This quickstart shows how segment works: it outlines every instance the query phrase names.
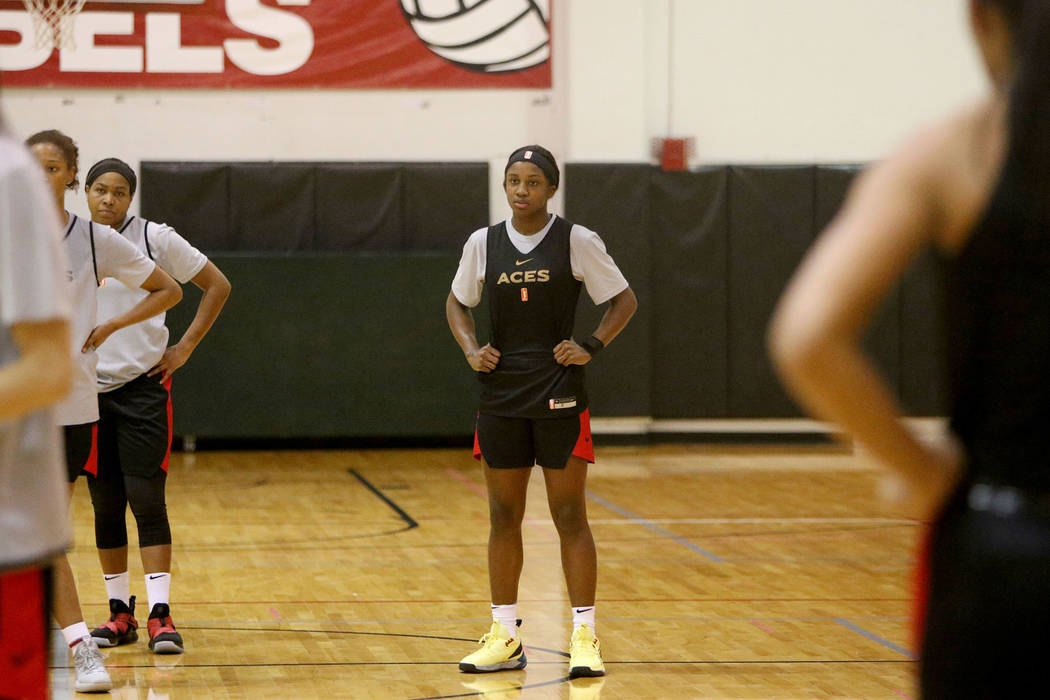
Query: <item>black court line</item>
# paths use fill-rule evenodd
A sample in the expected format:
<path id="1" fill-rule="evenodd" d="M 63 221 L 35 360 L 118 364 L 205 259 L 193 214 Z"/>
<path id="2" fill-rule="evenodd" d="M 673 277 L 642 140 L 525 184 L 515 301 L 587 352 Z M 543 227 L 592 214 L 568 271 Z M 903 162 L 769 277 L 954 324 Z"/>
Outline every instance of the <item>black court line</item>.
<path id="1" fill-rule="evenodd" d="M 356 478 L 375 495 L 390 507 L 407 524 L 405 531 L 418 527 L 418 523 L 391 499 L 384 494 L 360 474 L 356 469 L 351 468 L 346 471 Z"/>
<path id="2" fill-rule="evenodd" d="M 326 634 L 368 636 L 397 637 L 425 639 L 433 639 L 445 641 L 457 641 L 477 644 L 477 638 L 459 638 L 436 635 L 382 632 L 372 632 L 349 630 L 299 629 L 270 628 L 200 627 L 180 625 L 180 629 L 215 631 L 265 632 Z M 526 645 L 526 649 L 532 651 L 539 651 L 566 658 L 570 656 L 567 652 L 530 645 Z"/>
<path id="3" fill-rule="evenodd" d="M 823 660 L 653 660 L 604 661 L 606 666 L 629 665 L 668 665 L 725 666 L 744 665 L 755 666 L 762 665 L 777 666 L 878 664 L 882 665 L 903 664 L 909 665 L 918 664 L 917 660 L 873 659 L 827 659 Z M 399 666 L 456 666 L 456 661 L 440 660 L 442 661 L 374 661 L 362 662 L 342 661 L 324 662 L 246 663 L 175 663 L 171 668 L 281 668 L 326 667 Z M 108 663 L 110 657 L 107 657 L 106 669 L 162 668 L 153 663 L 133 664 L 120 664 Z M 564 661 L 529 661 L 528 665 L 563 665 Z M 72 669 L 71 664 L 60 666 L 48 666 L 49 670 L 65 670 Z"/>

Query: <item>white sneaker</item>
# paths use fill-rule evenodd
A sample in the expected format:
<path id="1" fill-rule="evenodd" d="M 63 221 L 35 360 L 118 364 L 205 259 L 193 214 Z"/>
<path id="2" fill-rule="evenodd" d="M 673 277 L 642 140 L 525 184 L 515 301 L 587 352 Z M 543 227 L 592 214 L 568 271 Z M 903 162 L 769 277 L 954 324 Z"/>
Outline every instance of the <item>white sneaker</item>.
<path id="1" fill-rule="evenodd" d="M 87 636 L 74 646 L 72 651 L 76 678 L 73 689 L 77 692 L 107 692 L 114 686 L 104 664 L 103 658 L 96 643 L 91 637 Z"/>

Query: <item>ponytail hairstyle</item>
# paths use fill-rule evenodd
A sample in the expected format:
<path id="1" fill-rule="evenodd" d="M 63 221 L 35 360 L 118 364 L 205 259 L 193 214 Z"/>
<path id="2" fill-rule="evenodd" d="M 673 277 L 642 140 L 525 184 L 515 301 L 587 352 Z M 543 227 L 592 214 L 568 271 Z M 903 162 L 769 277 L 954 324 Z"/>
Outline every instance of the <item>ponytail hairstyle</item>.
<path id="1" fill-rule="evenodd" d="M 1031 234 L 1044 234 L 1050 232 L 1050 0 L 980 0 L 1001 9 L 1012 37 L 1014 75 L 1009 89 L 1007 161 L 1015 171 L 1013 183 L 1018 189 L 1016 203 L 1025 230 Z"/>
<path id="2" fill-rule="evenodd" d="M 51 144 L 58 148 L 62 153 L 67 166 L 75 170 L 79 170 L 78 164 L 79 150 L 73 139 L 60 131 L 52 129 L 38 132 L 26 139 L 25 144 L 28 148 L 38 144 Z M 79 185 L 79 179 L 75 177 L 69 184 L 65 188 L 76 191 Z"/>

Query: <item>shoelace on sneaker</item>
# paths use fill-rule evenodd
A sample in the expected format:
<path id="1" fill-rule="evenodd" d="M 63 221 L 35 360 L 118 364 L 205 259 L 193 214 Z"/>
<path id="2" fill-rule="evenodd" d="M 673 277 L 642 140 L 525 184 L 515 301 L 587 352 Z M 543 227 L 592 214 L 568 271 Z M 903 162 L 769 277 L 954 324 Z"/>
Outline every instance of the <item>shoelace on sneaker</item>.
<path id="1" fill-rule="evenodd" d="M 73 651 L 74 660 L 83 671 L 90 673 L 94 673 L 100 671 L 105 671 L 104 661 L 100 651 L 96 645 L 87 641 L 82 641 L 74 646 Z"/>
<path id="2" fill-rule="evenodd" d="M 137 626 L 137 622 L 130 613 L 123 612 L 113 614 L 107 622 L 101 625 L 117 634 L 123 634 L 133 625 Z"/>
<path id="3" fill-rule="evenodd" d="M 175 631 L 171 616 L 164 618 L 150 618 L 148 621 L 148 625 L 149 633 L 151 638 L 164 633 L 175 633 Z"/>

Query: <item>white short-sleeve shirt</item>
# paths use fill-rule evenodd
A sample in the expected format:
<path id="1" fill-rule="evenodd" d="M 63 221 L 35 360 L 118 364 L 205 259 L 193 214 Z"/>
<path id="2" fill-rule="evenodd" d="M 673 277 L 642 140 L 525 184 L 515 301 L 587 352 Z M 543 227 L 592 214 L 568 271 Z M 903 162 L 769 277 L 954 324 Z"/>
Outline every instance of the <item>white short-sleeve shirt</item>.
<path id="1" fill-rule="evenodd" d="M 573 224 L 570 233 L 570 263 L 574 278 L 583 282 L 592 301 L 598 306 L 628 288 L 629 284 L 607 251 L 603 241 L 594 231 L 578 224 Z M 487 226 L 472 233 L 465 244 L 459 265 L 452 286 L 452 292 L 460 303 L 472 308 L 480 302 L 486 271 L 487 247 Z M 513 226 L 511 218 L 506 221 L 506 228 L 512 244 L 523 254 L 527 254 L 542 242 L 553 225 L 556 217 L 552 215 L 542 231 L 529 235 L 520 234 Z"/>
<path id="2" fill-rule="evenodd" d="M 96 380 L 97 350 L 82 354 L 81 348 L 93 329 L 98 325 L 97 304 L 98 284 L 107 277 L 117 278 L 128 286 L 139 287 L 153 272 L 155 264 L 112 228 L 70 214 L 64 240 L 66 253 L 69 263 L 66 275 L 74 305 L 72 346 L 75 360 L 75 376 L 69 396 L 57 407 L 56 416 L 59 425 L 73 425 L 91 422 L 99 419 Z"/>
<path id="3" fill-rule="evenodd" d="M 18 359 L 18 349 L 10 328 L 16 324 L 70 318 L 71 311 L 65 280 L 66 265 L 60 239 L 60 224 L 39 166 L 19 143 L 0 133 L 0 369 Z M 37 563 L 63 550 L 69 540 L 65 471 L 59 434 L 50 408 L 0 422 L 0 570 Z"/>
<path id="4" fill-rule="evenodd" d="M 165 322 L 165 314 L 162 313 L 122 329 L 113 334 L 98 350 L 97 382 L 99 392 L 113 391 L 151 369 L 160 361 L 167 346 L 169 334 Z M 137 217 L 131 217 L 118 229 L 121 235 L 181 284 L 189 283 L 208 263 L 207 257 L 166 224 L 160 224 Z M 116 279 L 107 279 L 98 292 L 98 319 L 105 320 L 126 312 L 146 296 L 147 292 L 136 286 L 129 286 Z"/>

